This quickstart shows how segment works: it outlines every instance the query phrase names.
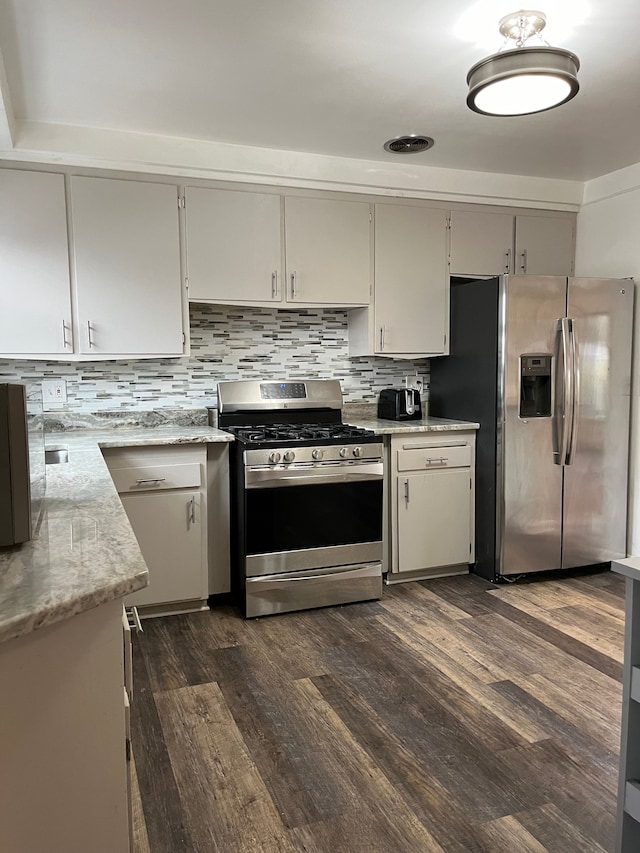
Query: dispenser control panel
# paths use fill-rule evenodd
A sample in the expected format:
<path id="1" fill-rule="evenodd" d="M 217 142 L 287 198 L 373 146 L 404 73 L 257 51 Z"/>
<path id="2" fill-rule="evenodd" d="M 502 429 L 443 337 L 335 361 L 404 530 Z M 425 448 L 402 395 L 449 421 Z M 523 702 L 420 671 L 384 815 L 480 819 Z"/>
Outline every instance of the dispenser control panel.
<path id="1" fill-rule="evenodd" d="M 519 414 L 521 418 L 528 418 L 551 417 L 552 396 L 551 392 L 552 386 L 552 356 L 547 354 L 521 354 L 520 359 L 520 405 Z"/>

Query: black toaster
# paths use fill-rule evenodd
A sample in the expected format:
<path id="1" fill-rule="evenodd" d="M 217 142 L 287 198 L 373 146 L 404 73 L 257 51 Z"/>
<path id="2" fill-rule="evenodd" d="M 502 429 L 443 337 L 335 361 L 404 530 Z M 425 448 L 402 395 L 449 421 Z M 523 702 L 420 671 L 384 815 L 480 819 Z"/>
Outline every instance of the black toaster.
<path id="1" fill-rule="evenodd" d="M 418 390 L 400 387 L 402 388 L 387 388 L 380 391 L 378 406 L 378 418 L 398 421 L 407 420 L 419 420 L 422 416 L 422 410 L 420 394 Z"/>

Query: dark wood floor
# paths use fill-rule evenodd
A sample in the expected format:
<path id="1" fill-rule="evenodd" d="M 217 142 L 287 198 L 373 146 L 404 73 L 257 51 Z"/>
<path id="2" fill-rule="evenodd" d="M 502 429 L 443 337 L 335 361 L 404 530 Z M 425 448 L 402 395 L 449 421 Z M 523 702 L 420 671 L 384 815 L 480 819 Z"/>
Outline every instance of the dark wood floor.
<path id="1" fill-rule="evenodd" d="M 231 608 L 146 621 L 135 648 L 135 701 L 132 709 L 133 745 L 139 788 L 135 799 L 137 853 L 300 851 L 315 853 L 411 853 L 428 852 L 582 853 L 613 849 L 620 718 L 624 587 L 620 578 L 607 572 L 494 587 L 473 575 L 386 587 L 382 601 L 246 621 Z"/>

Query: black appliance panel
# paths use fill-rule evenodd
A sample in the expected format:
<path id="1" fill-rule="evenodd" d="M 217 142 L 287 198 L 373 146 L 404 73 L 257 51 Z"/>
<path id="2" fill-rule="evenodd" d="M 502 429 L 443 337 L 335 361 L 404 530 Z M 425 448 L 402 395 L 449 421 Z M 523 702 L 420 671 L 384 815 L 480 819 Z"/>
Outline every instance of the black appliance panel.
<path id="1" fill-rule="evenodd" d="M 475 508 L 476 560 L 475 571 L 486 578 L 495 580 L 496 525 L 496 474 L 498 462 L 497 429 L 498 421 L 499 279 L 473 280 L 451 278 L 450 324 L 450 356 L 430 359 L 429 413 L 433 416 L 479 422 L 480 426 L 476 436 L 476 493 Z"/>
<path id="2" fill-rule="evenodd" d="M 376 542 L 382 540 L 382 480 L 252 489 L 245 490 L 245 505 L 246 555 L 338 546 L 366 542 Z"/>

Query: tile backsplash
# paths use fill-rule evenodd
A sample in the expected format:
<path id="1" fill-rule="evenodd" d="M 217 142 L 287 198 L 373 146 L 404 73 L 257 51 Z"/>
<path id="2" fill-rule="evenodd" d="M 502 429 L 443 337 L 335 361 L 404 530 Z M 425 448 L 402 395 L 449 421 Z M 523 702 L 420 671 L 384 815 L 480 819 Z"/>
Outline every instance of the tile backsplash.
<path id="1" fill-rule="evenodd" d="M 49 406 L 80 413 L 116 410 L 148 410 L 162 408 L 200 408 L 217 404 L 216 383 L 220 380 L 236 379 L 335 378 L 341 381 L 345 403 L 374 403 L 381 388 L 402 384 L 405 376 L 416 372 L 428 382 L 428 360 L 405 361 L 382 358 L 348 358 L 348 312 L 335 309 L 282 310 L 222 306 L 190 305 L 191 353 L 190 357 L 128 361 L 62 362 L 0 360 L 0 381 L 39 382 L 45 379 L 66 380 L 67 403 Z"/>

